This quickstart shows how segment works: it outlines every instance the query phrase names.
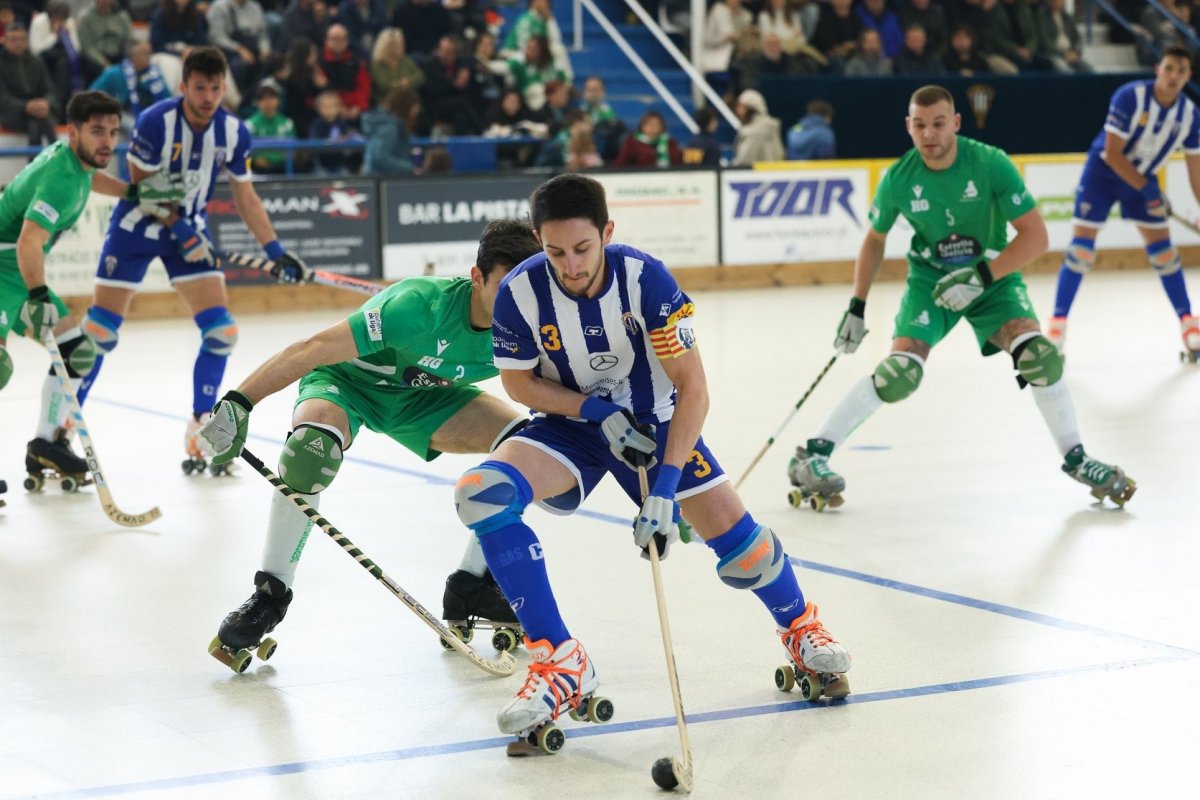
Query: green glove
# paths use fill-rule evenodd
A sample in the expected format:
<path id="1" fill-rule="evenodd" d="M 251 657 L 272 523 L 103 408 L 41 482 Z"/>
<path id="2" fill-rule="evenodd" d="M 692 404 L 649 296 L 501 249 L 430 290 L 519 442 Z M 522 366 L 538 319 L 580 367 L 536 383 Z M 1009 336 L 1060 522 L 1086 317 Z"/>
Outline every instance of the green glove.
<path id="1" fill-rule="evenodd" d="M 20 321 L 25 325 L 28 336 L 42 342 L 47 333 L 51 333 L 59 321 L 59 314 L 58 309 L 51 298 L 48 287 L 43 285 L 30 288 L 28 294 L 28 298 L 22 306 L 19 315 Z"/>
<path id="2" fill-rule="evenodd" d="M 210 416 L 197 432 L 203 449 L 209 450 L 212 454 L 212 464 L 219 465 L 229 463 L 238 457 L 244 448 L 248 432 L 248 416 L 254 405 L 249 399 L 235 390 L 230 390 L 215 406 Z"/>
<path id="3" fill-rule="evenodd" d="M 973 267 L 964 267 L 951 271 L 936 282 L 933 291 L 933 297 L 936 305 L 960 313 L 979 297 L 994 280 L 986 260 Z"/>

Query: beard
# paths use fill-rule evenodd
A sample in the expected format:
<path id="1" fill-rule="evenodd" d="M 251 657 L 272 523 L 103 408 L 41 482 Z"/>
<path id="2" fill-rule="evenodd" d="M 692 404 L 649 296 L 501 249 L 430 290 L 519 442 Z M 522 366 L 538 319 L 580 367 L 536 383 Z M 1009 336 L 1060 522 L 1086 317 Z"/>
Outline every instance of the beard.
<path id="1" fill-rule="evenodd" d="M 90 167 L 97 169 L 104 169 L 108 164 L 112 156 L 111 150 L 101 155 L 94 151 L 90 151 L 80 142 L 77 152 L 77 155 L 81 161 Z"/>

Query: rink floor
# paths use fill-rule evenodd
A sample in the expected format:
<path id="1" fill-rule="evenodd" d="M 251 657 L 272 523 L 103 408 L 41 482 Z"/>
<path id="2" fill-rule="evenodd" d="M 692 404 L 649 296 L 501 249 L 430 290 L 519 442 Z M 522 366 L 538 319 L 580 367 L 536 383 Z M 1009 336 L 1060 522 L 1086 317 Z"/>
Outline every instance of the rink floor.
<path id="1" fill-rule="evenodd" d="M 868 304 L 869 338 L 857 354 L 842 357 L 742 489 L 749 508 L 778 533 L 829 628 L 854 654 L 849 701 L 811 704 L 776 690 L 772 673 L 785 659 L 770 618 L 752 595 L 723 587 L 704 546 L 677 547 L 664 567 L 682 689 L 689 718 L 698 798 L 1113 798 L 1186 796 L 1200 777 L 1200 587 L 1196 453 L 1200 443 L 1200 367 L 1179 364 L 1177 324 L 1149 271 L 1091 275 L 1072 315 L 1067 370 L 1088 451 L 1126 467 L 1140 487 L 1126 511 L 1102 506 L 1059 471 L 1060 460 L 1028 394 L 1017 391 L 1007 355 L 982 360 L 964 326 L 935 350 L 917 396 L 868 420 L 832 462 L 848 479 L 845 507 L 819 514 L 787 505 L 786 460 L 847 389 L 885 354 L 900 284 L 878 285 Z M 588 648 L 617 714 L 603 727 L 563 720 L 568 746 L 554 758 L 508 759 L 493 716 L 522 682 L 525 656 L 512 678 L 491 678 L 442 648 L 418 619 L 317 530 L 308 545 L 275 657 L 238 677 L 205 653 L 221 617 L 250 595 L 272 489 L 246 466 L 233 478 L 183 477 L 179 465 L 197 334 L 189 321 L 128 323 L 85 413 L 117 503 L 132 513 L 158 504 L 164 516 L 144 529 L 122 529 L 106 520 L 90 487 L 74 495 L 22 491 L 22 456 L 47 359 L 27 340 L 9 343 L 18 371 L 0 397 L 0 474 L 10 485 L 0 517 L 0 797 L 263 798 L 653 797 L 650 764 L 679 750 L 648 565 L 637 557 L 626 522 L 634 510 L 609 482 L 571 519 L 530 511 L 567 623 Z M 837 286 L 697 294 L 699 340 L 713 396 L 705 437 L 729 473 L 738 476 L 832 354 L 830 343 L 849 290 Z M 363 432 L 321 509 L 408 591 L 438 613 L 445 576 L 457 567 L 466 535 L 453 512 L 451 482 L 479 457 L 448 455 L 428 465 L 375 433 Z M 241 338 L 225 379 L 233 386 L 269 354 L 338 318 L 338 311 L 240 317 Z M 295 395 L 290 389 L 254 410 L 250 447 L 273 465 Z M 1049 311 L 1052 278 L 1029 280 L 1039 310 Z"/>

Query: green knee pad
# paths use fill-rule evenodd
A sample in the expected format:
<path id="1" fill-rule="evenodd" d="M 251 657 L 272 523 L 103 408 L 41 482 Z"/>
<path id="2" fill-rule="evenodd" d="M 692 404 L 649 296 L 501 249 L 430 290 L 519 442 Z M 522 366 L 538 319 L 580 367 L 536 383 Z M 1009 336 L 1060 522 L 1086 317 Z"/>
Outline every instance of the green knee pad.
<path id="1" fill-rule="evenodd" d="M 91 371 L 95 363 L 98 353 L 95 343 L 88 335 L 82 334 L 60 345 L 60 351 L 63 357 L 70 376 L 74 378 L 86 377 Z"/>
<path id="2" fill-rule="evenodd" d="M 893 353 L 883 360 L 877 367 L 874 374 L 874 383 L 877 395 L 884 403 L 895 403 L 907 398 L 917 390 L 923 377 L 923 367 L 919 359 L 911 355 L 900 353 Z"/>
<path id="3" fill-rule="evenodd" d="M 1063 374 L 1064 360 L 1057 348 L 1048 338 L 1040 334 L 1021 343 L 1013 352 L 1014 366 L 1019 374 L 1018 383 L 1022 388 L 1027 384 L 1035 386 L 1049 386 L 1059 381 Z"/>
<path id="4" fill-rule="evenodd" d="M 0 345 L 0 389 L 3 389 L 8 382 L 14 370 L 13 363 L 6 349 Z"/>
<path id="5" fill-rule="evenodd" d="M 337 438 L 322 429 L 302 424 L 288 436 L 279 460 L 278 471 L 281 478 L 291 489 L 303 494 L 317 494 L 329 486 L 342 463 L 342 447 Z"/>

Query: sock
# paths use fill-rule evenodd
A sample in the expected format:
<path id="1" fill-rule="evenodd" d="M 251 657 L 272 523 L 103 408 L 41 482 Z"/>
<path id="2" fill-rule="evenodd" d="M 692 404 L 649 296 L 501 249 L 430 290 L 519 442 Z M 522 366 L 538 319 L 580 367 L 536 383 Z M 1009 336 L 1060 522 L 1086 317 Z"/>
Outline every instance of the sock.
<path id="1" fill-rule="evenodd" d="M 489 568 L 505 596 L 511 603 L 528 639 L 532 642 L 547 639 L 554 648 L 571 637 L 561 616 L 550 586 L 540 543 L 531 528 L 519 520 L 478 537 Z"/>
<path id="2" fill-rule="evenodd" d="M 779 627 L 787 629 L 795 618 L 802 615 L 807 604 L 800 588 L 790 561 L 785 555 L 783 569 L 779 576 L 770 584 L 752 591 L 768 609 Z M 714 551 L 718 558 L 722 558 L 740 546 L 755 533 L 759 526 L 748 511 L 729 531 L 704 542 Z"/>
<path id="3" fill-rule="evenodd" d="M 274 490 L 269 515 L 267 538 L 262 555 L 261 570 L 275 576 L 288 587 L 292 586 L 300 557 L 314 523 L 298 509 L 293 501 Z M 300 494 L 302 498 L 314 508 L 318 507 L 319 495 Z"/>
<path id="4" fill-rule="evenodd" d="M 1184 278 L 1184 271 L 1180 269 L 1169 275 L 1162 275 L 1160 279 L 1163 287 L 1177 315 L 1181 317 L 1192 313 L 1190 302 Z"/>
<path id="5" fill-rule="evenodd" d="M 1029 386 L 1036 404 L 1062 455 L 1066 455 L 1072 448 L 1081 443 L 1073 403 L 1065 379 L 1061 379 L 1048 387 Z"/>
<path id="6" fill-rule="evenodd" d="M 228 359 L 228 355 L 217 355 L 205 350 L 202 344 L 196 359 L 193 374 L 193 413 L 197 418 L 202 414 L 210 412 L 216 404 L 217 391 L 221 383 Z M 228 313 L 224 307 L 212 307 L 194 316 L 195 324 L 203 331 L 215 322 Z"/>
<path id="7" fill-rule="evenodd" d="M 52 372 L 45 377 L 42 388 L 40 409 L 36 430 L 36 436 L 49 441 L 53 440 L 55 431 L 63 425 L 70 413 L 70 403 L 61 390 L 61 383 L 56 374 Z M 71 379 L 72 386 L 77 390 L 82 379 Z"/>
<path id="8" fill-rule="evenodd" d="M 866 376 L 854 384 L 851 389 L 825 421 L 814 438 L 824 439 L 832 442 L 835 448 L 841 445 L 847 437 L 883 404 L 876 391 L 873 376 Z"/>
<path id="9" fill-rule="evenodd" d="M 91 371 L 83 378 L 77 391 L 77 399 L 81 407 L 84 403 L 101 368 L 104 360 L 104 355 L 101 354 L 97 356 L 94 366 Z"/>
<path id="10" fill-rule="evenodd" d="M 459 569 L 467 572 L 477 577 L 482 577 L 487 568 L 487 563 L 481 546 L 478 537 L 471 535 L 465 549 Z"/>
<path id="11" fill-rule="evenodd" d="M 1083 275 L 1064 266 L 1060 270 L 1057 284 L 1054 310 L 1053 314 L 1057 317 L 1064 317 L 1068 315 L 1080 285 L 1083 279 Z"/>

